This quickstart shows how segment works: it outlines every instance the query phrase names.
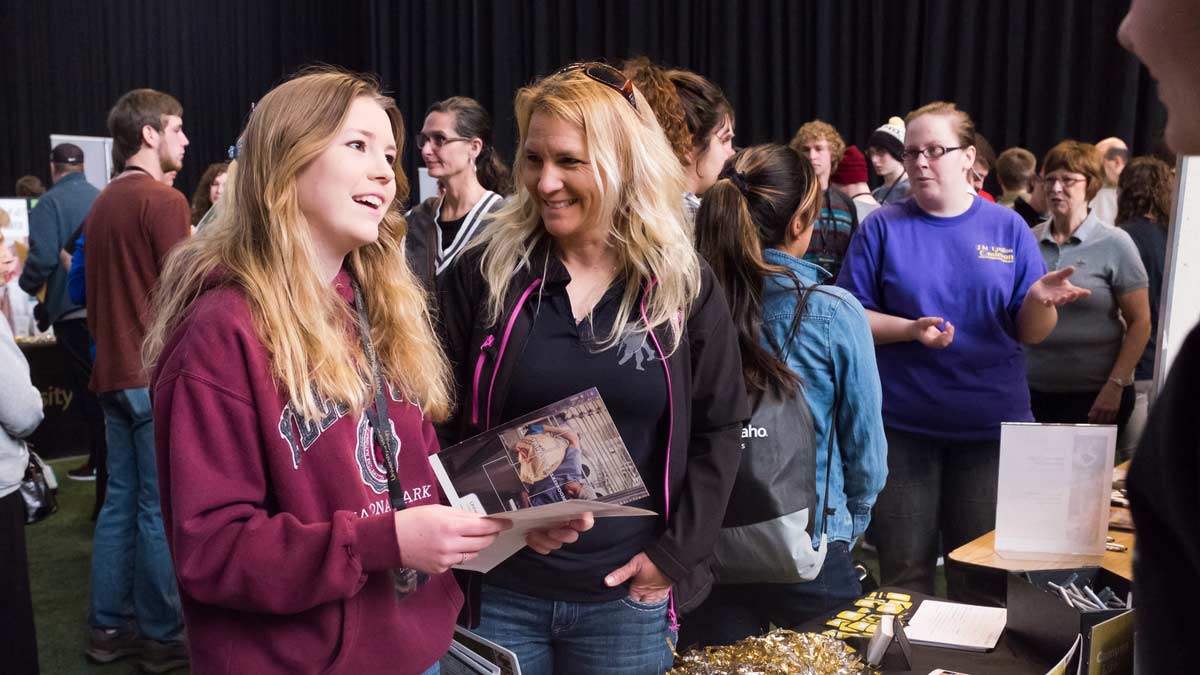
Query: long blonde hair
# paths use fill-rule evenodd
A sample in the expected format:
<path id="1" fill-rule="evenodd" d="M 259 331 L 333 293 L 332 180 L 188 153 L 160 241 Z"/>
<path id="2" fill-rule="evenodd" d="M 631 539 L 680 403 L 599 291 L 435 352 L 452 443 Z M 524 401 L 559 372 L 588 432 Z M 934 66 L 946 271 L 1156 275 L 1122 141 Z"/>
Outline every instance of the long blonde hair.
<path id="1" fill-rule="evenodd" d="M 310 229 L 299 207 L 296 175 L 326 149 L 341 128 L 353 101 L 364 96 L 386 110 L 398 148 L 393 166 L 398 191 L 379 227 L 378 241 L 351 252 L 345 260 L 350 273 L 362 282 L 372 336 L 384 378 L 434 420 L 444 420 L 450 408 L 448 367 L 433 332 L 423 291 L 406 264 L 402 240 L 406 225 L 398 205 L 406 201 L 409 187 L 400 162 L 404 123 L 393 99 L 381 94 L 376 81 L 337 69 L 307 70 L 272 90 L 255 106 L 239 144 L 242 149 L 227 178 L 227 187 L 213 221 L 169 255 L 153 305 L 153 315 L 143 352 L 148 368 L 158 359 L 166 341 L 193 301 L 217 278 L 240 287 L 249 303 L 259 337 L 272 356 L 272 374 L 304 419 L 320 419 L 322 399 L 347 403 L 358 413 L 369 403 L 371 375 L 353 323 L 355 315 L 318 271 Z"/>
<path id="2" fill-rule="evenodd" d="M 636 109 L 618 92 L 575 69 L 558 73 L 519 90 L 514 101 L 520 140 L 514 163 L 515 195 L 475 244 L 486 247 L 480 265 L 489 290 L 486 316 L 490 324 L 499 321 L 514 272 L 532 267 L 531 255 L 551 239 L 540 219 L 537 196 L 530 193 L 521 179 L 526 161 L 524 149 L 532 115 L 540 111 L 581 128 L 587 141 L 588 157 L 601 198 L 598 218 L 609 223 L 609 236 L 618 255 L 618 275 L 625 280 L 625 289 L 612 330 L 599 342 L 602 349 L 614 346 L 628 334 L 650 330 L 665 324 L 670 327 L 670 352 L 681 340 L 683 316 L 700 291 L 700 264 L 692 242 L 690 226 L 683 213 L 684 173 L 644 96 L 635 89 Z M 645 301 L 645 321 L 634 320 L 642 287 L 655 284 Z"/>

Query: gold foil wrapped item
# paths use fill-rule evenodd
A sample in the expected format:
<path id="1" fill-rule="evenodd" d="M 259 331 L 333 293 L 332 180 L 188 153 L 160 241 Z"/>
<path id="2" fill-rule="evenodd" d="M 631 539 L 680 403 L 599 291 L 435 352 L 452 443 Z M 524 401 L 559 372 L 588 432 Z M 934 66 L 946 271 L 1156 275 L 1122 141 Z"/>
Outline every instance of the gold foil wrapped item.
<path id="1" fill-rule="evenodd" d="M 798 633 L 788 630 L 778 629 L 761 636 L 749 637 L 731 646 L 707 647 L 702 650 L 692 650 L 677 658 L 675 667 L 667 675 L 858 675 L 867 671 L 861 661 L 844 642 L 827 636 L 811 633 Z"/>

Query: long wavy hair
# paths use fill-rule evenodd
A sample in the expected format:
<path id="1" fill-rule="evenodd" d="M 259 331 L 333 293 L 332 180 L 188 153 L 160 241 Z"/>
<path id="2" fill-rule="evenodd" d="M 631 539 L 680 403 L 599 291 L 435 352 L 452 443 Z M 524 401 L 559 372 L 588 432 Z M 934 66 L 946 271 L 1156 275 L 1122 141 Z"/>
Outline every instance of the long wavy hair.
<path id="1" fill-rule="evenodd" d="M 623 68 L 625 74 L 646 97 L 680 163 L 687 166 L 697 161 L 708 145 L 710 136 L 728 119 L 730 123 L 734 122 L 733 107 L 720 88 L 707 79 L 691 71 L 680 69 L 667 69 L 652 62 L 645 56 L 637 56 L 626 61 Z"/>
<path id="2" fill-rule="evenodd" d="M 213 203 L 210 197 L 211 187 L 218 177 L 228 171 L 229 161 L 210 164 L 205 171 L 197 185 L 191 201 L 191 223 L 193 227 L 197 226 L 206 213 L 212 208 Z"/>
<path id="3" fill-rule="evenodd" d="M 1123 224 L 1139 217 L 1147 217 L 1165 230 L 1169 225 L 1172 199 L 1172 170 L 1166 163 L 1156 157 L 1145 156 L 1136 158 L 1122 171 L 1119 181 L 1117 224 Z"/>
<path id="4" fill-rule="evenodd" d="M 330 398 L 360 411 L 369 403 L 371 375 L 354 325 L 355 314 L 317 270 L 315 249 L 309 226 L 299 206 L 296 175 L 334 141 L 354 101 L 362 96 L 378 103 L 388 115 L 397 147 L 394 165 L 397 193 L 379 227 L 378 240 L 349 253 L 344 264 L 361 285 L 367 304 L 371 333 L 385 379 L 433 420 L 444 420 L 450 408 L 448 366 L 433 333 L 423 291 L 406 264 L 402 239 L 406 226 L 400 209 L 410 190 L 399 159 L 405 134 L 401 115 L 392 98 L 383 95 L 374 79 L 335 69 L 308 69 L 272 90 L 256 105 L 244 131 L 238 160 L 230 167 L 226 190 L 215 218 L 194 237 L 178 246 L 168 257 L 153 304 L 153 316 L 143 352 L 148 367 L 158 359 L 166 341 L 197 297 L 217 281 L 238 286 L 249 303 L 259 337 L 272 356 L 272 374 L 302 416 L 311 420 L 323 415 L 318 402 Z"/>
<path id="5" fill-rule="evenodd" d="M 527 161 L 524 150 L 532 115 L 537 112 L 555 117 L 582 129 L 587 143 L 588 158 L 601 197 L 598 217 L 609 226 L 609 238 L 618 255 L 618 277 L 625 281 L 625 289 L 612 330 L 598 342 L 601 349 L 612 347 L 628 335 L 665 325 L 670 326 L 670 352 L 680 344 L 683 318 L 700 289 L 700 269 L 680 195 L 685 191 L 684 173 L 643 95 L 635 89 L 636 110 L 622 95 L 577 69 L 558 73 L 519 90 L 514 101 L 520 139 L 514 163 L 516 193 L 474 245 L 486 247 L 481 259 L 482 272 L 489 288 L 486 317 L 491 324 L 499 321 L 514 271 L 533 268 L 533 252 L 552 242 L 541 220 L 537 196 L 530 193 L 521 179 Z M 638 301 L 644 287 L 654 285 L 645 302 L 645 322 L 638 316 Z"/>
<path id="6" fill-rule="evenodd" d="M 779 395 L 796 393 L 801 379 L 779 355 L 797 333 L 811 289 L 803 285 L 790 269 L 766 263 L 762 255 L 762 249 L 777 247 L 785 243 L 789 224 L 797 217 L 808 229 L 819 215 L 823 201 L 818 179 L 809 160 L 789 146 L 766 144 L 743 149 L 728 160 L 718 180 L 706 193 L 696 218 L 696 238 L 698 251 L 709 263 L 726 294 L 738 335 L 743 365 L 743 375 L 748 392 L 771 392 Z M 770 351 L 762 345 L 762 328 L 764 281 L 769 275 L 778 275 L 790 281 L 799 296 L 799 304 L 784 340 Z"/>

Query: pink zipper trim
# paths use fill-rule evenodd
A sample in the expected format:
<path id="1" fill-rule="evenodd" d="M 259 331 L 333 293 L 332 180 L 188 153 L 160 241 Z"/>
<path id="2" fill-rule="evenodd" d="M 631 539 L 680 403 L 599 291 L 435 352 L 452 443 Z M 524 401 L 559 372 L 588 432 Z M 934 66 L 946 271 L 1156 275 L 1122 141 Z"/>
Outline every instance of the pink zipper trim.
<path id="1" fill-rule="evenodd" d="M 664 480 L 664 523 L 669 523 L 670 501 L 670 461 L 674 424 L 674 408 L 673 393 L 667 357 L 653 330 L 649 330 L 645 307 L 646 297 L 658 280 L 651 280 L 644 293 L 640 305 L 640 313 L 649 335 L 662 361 L 667 386 L 669 419 L 668 436 L 666 455 L 666 466 Z M 675 610 L 674 595 L 674 587 L 669 593 L 668 618 L 670 630 L 678 632 L 680 628 Z"/>
<path id="2" fill-rule="evenodd" d="M 532 293 L 540 284 L 542 280 L 538 278 L 533 281 L 520 297 L 508 320 L 496 358 L 492 376 L 489 384 L 486 416 L 484 422 L 484 429 L 490 428 L 492 395 L 501 362 L 513 328 L 518 315 L 525 302 Z"/>
<path id="3" fill-rule="evenodd" d="M 486 354 L 485 350 L 494 344 L 494 336 L 489 334 L 481 345 L 479 354 L 473 377 L 472 402 L 472 424 L 478 424 L 479 413 L 478 410 L 478 397 L 479 383 Z"/>

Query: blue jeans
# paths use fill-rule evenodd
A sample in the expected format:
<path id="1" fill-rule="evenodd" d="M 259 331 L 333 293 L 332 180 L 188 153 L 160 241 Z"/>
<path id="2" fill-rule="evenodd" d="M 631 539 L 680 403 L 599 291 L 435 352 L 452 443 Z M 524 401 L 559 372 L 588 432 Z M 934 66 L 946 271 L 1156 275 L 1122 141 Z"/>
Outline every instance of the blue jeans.
<path id="1" fill-rule="evenodd" d="M 682 617 L 680 643 L 686 650 L 695 646 L 728 645 L 752 635 L 760 635 L 768 631 L 771 625 L 790 629 L 861 597 L 861 585 L 846 541 L 829 542 L 825 560 L 818 575 L 811 581 L 799 583 L 721 584 L 715 585 L 709 597 L 697 608 Z"/>
<path id="2" fill-rule="evenodd" d="M 673 661 L 672 649 L 676 635 L 668 628 L 667 600 L 653 604 L 640 603 L 627 598 L 609 601 L 589 602 L 556 601 L 538 598 L 484 583 L 482 590 L 482 619 L 476 633 L 513 651 L 517 655 L 522 675 L 659 675 L 671 668 Z"/>
<path id="3" fill-rule="evenodd" d="M 145 637 L 160 641 L 178 639 L 184 627 L 173 568 L 166 542 L 160 506 L 151 403 L 148 388 L 139 388 L 102 393 L 99 398 L 105 415 L 107 444 L 108 492 L 95 528 L 91 568 L 89 624 L 98 628 L 134 628 Z"/>

